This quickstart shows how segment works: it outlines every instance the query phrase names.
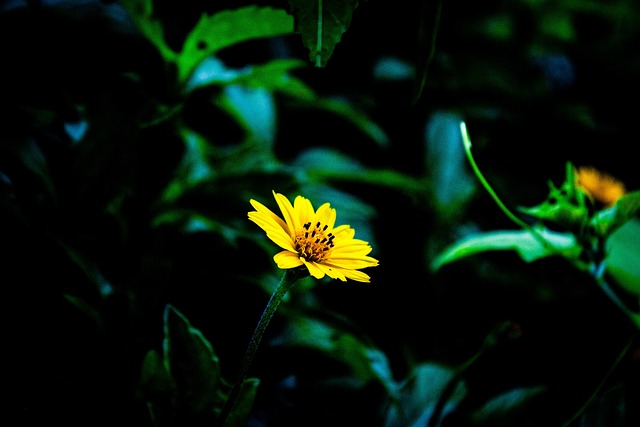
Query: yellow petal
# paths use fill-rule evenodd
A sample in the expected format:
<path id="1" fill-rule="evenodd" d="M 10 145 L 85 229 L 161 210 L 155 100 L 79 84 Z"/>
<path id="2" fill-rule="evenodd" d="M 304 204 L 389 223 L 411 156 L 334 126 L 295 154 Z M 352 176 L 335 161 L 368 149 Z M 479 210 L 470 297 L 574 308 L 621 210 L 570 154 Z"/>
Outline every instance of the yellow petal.
<path id="1" fill-rule="evenodd" d="M 360 269 L 368 267 L 376 266 L 380 263 L 376 259 L 369 257 L 352 258 L 350 259 L 346 258 L 336 259 L 332 257 L 325 264 L 332 267 L 346 269 Z"/>
<path id="2" fill-rule="evenodd" d="M 295 251 L 292 239 L 288 233 L 271 219 L 259 212 L 249 212 L 248 218 L 262 228 L 266 233 L 268 238 L 285 250 Z"/>
<path id="3" fill-rule="evenodd" d="M 342 281 L 346 281 L 346 277 L 345 276 L 341 271 L 341 269 L 337 269 L 332 267 L 325 264 L 317 264 L 317 267 L 324 272 L 330 277 L 334 279 L 338 279 Z"/>
<path id="4" fill-rule="evenodd" d="M 343 272 L 347 278 L 353 280 L 361 282 L 370 283 L 370 276 L 365 273 L 362 272 L 357 270 L 343 270 Z"/>
<path id="5" fill-rule="evenodd" d="M 332 232 L 335 237 L 336 235 L 335 240 L 346 240 L 353 239 L 353 238 L 355 234 L 355 230 L 353 229 L 348 225 L 341 225 L 341 226 L 334 228 Z"/>
<path id="6" fill-rule="evenodd" d="M 294 202 L 294 214 L 299 220 L 300 225 L 303 225 L 313 220 L 314 214 L 314 210 L 311 202 L 307 199 L 301 196 L 297 196 Z"/>
<path id="7" fill-rule="evenodd" d="M 322 279 L 325 275 L 325 272 L 321 270 L 315 262 L 307 262 L 306 260 L 302 259 L 303 264 L 309 269 L 310 275 L 318 279 Z"/>
<path id="8" fill-rule="evenodd" d="M 274 222 L 282 228 L 290 235 L 290 230 L 288 225 L 284 221 L 265 206 L 259 202 L 255 200 L 251 199 L 250 202 L 252 206 L 256 209 L 256 211 L 266 218 Z"/>
<path id="9" fill-rule="evenodd" d="M 278 253 L 273 258 L 277 265 L 281 269 L 288 269 L 297 267 L 303 265 L 303 263 L 297 253 L 290 252 L 285 250 Z"/>
<path id="10" fill-rule="evenodd" d="M 289 231 L 293 240 L 295 237 L 295 231 L 301 228 L 298 220 L 295 216 L 293 207 L 288 199 L 283 195 L 274 191 L 273 192 L 274 197 L 283 215 L 284 220 L 289 227 Z"/>
<path id="11" fill-rule="evenodd" d="M 330 203 L 325 203 L 319 207 L 316 213 L 315 219 L 313 221 L 314 223 L 319 222 L 322 224 L 327 225 L 329 229 L 332 229 L 334 225 L 336 217 L 336 213 L 335 209 L 330 208 Z"/>
<path id="12" fill-rule="evenodd" d="M 341 243 L 334 248 L 334 253 L 346 254 L 353 255 L 351 254 L 361 253 L 365 255 L 369 253 L 372 249 L 367 242 L 359 240 L 353 240 L 340 242 Z"/>

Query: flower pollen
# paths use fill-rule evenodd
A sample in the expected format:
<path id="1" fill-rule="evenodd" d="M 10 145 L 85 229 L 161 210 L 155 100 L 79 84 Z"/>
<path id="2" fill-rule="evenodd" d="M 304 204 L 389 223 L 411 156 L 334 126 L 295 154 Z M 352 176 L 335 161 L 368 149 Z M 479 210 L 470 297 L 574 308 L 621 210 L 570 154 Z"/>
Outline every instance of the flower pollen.
<path id="1" fill-rule="evenodd" d="M 330 255 L 330 251 L 335 245 L 334 241 L 335 237 L 332 232 L 326 233 L 328 225 L 323 225 L 318 221 L 312 230 L 311 222 L 308 222 L 303 225 L 303 230 L 298 231 L 295 240 L 295 249 L 300 256 L 309 262 L 322 262 Z"/>

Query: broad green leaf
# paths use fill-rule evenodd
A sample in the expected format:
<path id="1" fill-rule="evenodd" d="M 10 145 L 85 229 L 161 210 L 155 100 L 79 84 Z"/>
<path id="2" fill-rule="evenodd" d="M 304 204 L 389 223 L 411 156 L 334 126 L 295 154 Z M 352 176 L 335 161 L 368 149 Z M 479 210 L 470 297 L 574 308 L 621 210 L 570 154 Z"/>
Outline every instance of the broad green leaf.
<path id="1" fill-rule="evenodd" d="M 572 234 L 555 232 L 539 227 L 536 235 L 529 231 L 524 230 L 514 231 L 493 231 L 471 235 L 451 245 L 432 261 L 432 270 L 437 270 L 445 264 L 479 253 L 492 250 L 515 250 L 525 262 L 530 262 L 547 256 L 560 255 L 573 259 L 579 255 L 581 248 Z"/>
<path id="2" fill-rule="evenodd" d="M 172 50 L 165 42 L 163 26 L 161 22 L 153 15 L 153 0 L 124 0 L 120 3 L 125 7 L 140 30 L 151 43 L 155 46 L 166 61 L 175 61 L 177 57 L 177 53 Z"/>
<path id="3" fill-rule="evenodd" d="M 637 215 L 640 210 L 640 190 L 627 194 L 620 198 L 613 207 L 600 211 L 591 219 L 591 224 L 599 235 L 606 236 L 612 233 L 628 221 Z"/>
<path id="4" fill-rule="evenodd" d="M 288 0 L 295 20 L 295 31 L 301 33 L 304 46 L 308 49 L 310 61 L 318 67 L 324 67 L 333 53 L 336 44 L 340 42 L 343 33 L 348 29 L 351 22 L 353 11 L 358 7 L 358 0 Z"/>
<path id="5" fill-rule="evenodd" d="M 293 32 L 293 18 L 283 10 L 269 7 L 258 7 L 253 5 L 231 10 L 226 10 L 209 15 L 204 14 L 186 38 L 178 59 L 178 76 L 180 82 L 186 82 L 193 71 L 204 59 L 223 49 L 239 43 L 255 39 L 273 37 L 289 34 Z"/>
<path id="6" fill-rule="evenodd" d="M 633 293 L 640 296 L 640 243 L 640 220 L 634 219 L 619 227 L 620 228 L 611 234 L 606 243 L 607 250 L 606 265 L 607 272 L 613 277 L 620 286 Z"/>
<path id="7" fill-rule="evenodd" d="M 193 416 L 205 416 L 223 404 L 226 394 L 226 384 L 221 377 L 218 357 L 208 341 L 199 330 L 193 327 L 185 316 L 168 304 L 164 313 L 164 328 L 163 357 L 164 365 L 169 373 L 174 386 L 176 407 L 179 412 Z"/>

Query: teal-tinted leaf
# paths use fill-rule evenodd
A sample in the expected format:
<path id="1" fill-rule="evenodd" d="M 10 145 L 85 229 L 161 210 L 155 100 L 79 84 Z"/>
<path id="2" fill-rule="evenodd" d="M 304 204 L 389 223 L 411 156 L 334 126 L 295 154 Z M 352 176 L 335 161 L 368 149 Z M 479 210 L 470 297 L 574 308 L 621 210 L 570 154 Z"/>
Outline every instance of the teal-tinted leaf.
<path id="1" fill-rule="evenodd" d="M 226 419 L 222 427 L 238 427 L 247 425 L 247 420 L 253 407 L 258 387 L 260 383 L 259 379 L 255 378 L 249 378 L 244 381 L 242 385 L 241 390 L 228 417 Z"/>
<path id="2" fill-rule="evenodd" d="M 240 125 L 243 126 L 247 134 L 248 139 L 259 144 L 266 149 L 270 149 L 275 141 L 276 123 L 276 107 L 274 98 L 272 93 L 262 88 L 253 88 L 236 85 L 230 85 L 225 87 L 223 94 L 217 99 L 216 104 L 233 116 Z"/>
<path id="3" fill-rule="evenodd" d="M 164 37 L 164 32 L 162 24 L 153 14 L 153 0 L 124 0 L 120 3 L 125 7 L 136 24 L 147 39 L 155 46 L 166 61 L 176 61 L 177 55 L 166 43 Z"/>
<path id="4" fill-rule="evenodd" d="M 558 233 L 539 227 L 536 235 L 529 231 L 522 230 L 518 231 L 494 231 L 471 235 L 455 243 L 444 250 L 432 262 L 431 266 L 433 270 L 437 270 L 445 264 L 479 253 L 492 250 L 515 250 L 525 262 L 530 262 L 547 256 L 560 255 L 573 259 L 579 255 L 581 249 L 573 235 L 569 233 Z"/>
<path id="5" fill-rule="evenodd" d="M 323 353 L 327 357 L 338 361 L 350 368 L 353 384 L 359 386 L 371 381 L 377 381 L 384 385 L 391 393 L 395 389 L 392 373 L 385 355 L 376 348 L 368 345 L 353 335 L 340 330 L 329 324 L 316 319 L 299 316 L 292 319 L 284 333 L 276 344 L 298 347 L 307 347 Z"/>
<path id="6" fill-rule="evenodd" d="M 616 283 L 633 293 L 640 296 L 640 244 L 640 220 L 633 219 L 623 225 L 610 235 L 606 243 L 607 250 L 606 265 L 606 270 L 616 281 Z"/>
<path id="7" fill-rule="evenodd" d="M 332 55 L 336 45 L 341 39 L 343 33 L 349 28 L 353 12 L 358 6 L 358 0 L 288 0 L 295 20 L 295 30 L 301 34 L 304 46 L 308 49 L 310 61 L 318 67 L 324 67 Z"/>
<path id="8" fill-rule="evenodd" d="M 433 114 L 428 123 L 425 136 L 426 148 L 425 170 L 427 171 L 427 178 L 432 184 L 432 194 L 435 204 L 434 208 L 441 218 L 451 221 L 455 219 L 455 215 L 463 211 L 463 208 L 476 188 L 474 176 L 469 173 L 465 151 L 461 140 L 460 127 L 461 117 L 453 113 L 438 111 Z"/>
<path id="9" fill-rule="evenodd" d="M 233 84 L 253 88 L 261 88 L 273 92 L 278 92 L 294 98 L 311 101 L 315 99 L 316 95 L 312 88 L 290 74 L 291 70 L 305 66 L 303 61 L 286 59 L 269 61 L 265 64 L 248 66 L 241 69 L 228 69 L 218 58 L 210 57 L 204 60 L 192 75 L 185 89 L 189 91 L 210 85 Z"/>
<path id="10" fill-rule="evenodd" d="M 396 81 L 409 80 L 413 78 L 415 74 L 415 71 L 411 64 L 401 59 L 393 57 L 381 57 L 374 66 L 372 72 L 373 75 L 376 79 L 386 81 Z"/>
<path id="11" fill-rule="evenodd" d="M 199 330 L 193 327 L 185 316 L 168 304 L 164 313 L 164 340 L 163 345 L 164 359 L 164 365 L 170 375 L 174 387 L 176 408 L 178 412 L 192 416 L 205 416 L 223 403 L 226 395 L 227 385 L 220 376 L 219 360 L 212 346 Z"/>
<path id="12" fill-rule="evenodd" d="M 426 426 L 432 416 L 433 412 L 440 397 L 449 383 L 454 377 L 455 371 L 450 368 L 438 364 L 426 363 L 415 367 L 406 380 L 398 386 L 397 396 L 391 401 L 386 414 L 385 427 L 392 427 L 405 426 L 409 427 Z M 440 415 L 443 416 L 453 410 L 466 393 L 465 383 L 460 382 L 455 389 L 446 403 Z"/>
<path id="13" fill-rule="evenodd" d="M 518 425 L 518 416 L 527 404 L 547 388 L 540 386 L 535 387 L 521 388 L 514 389 L 492 398 L 470 416 L 474 426 L 507 426 Z"/>
<path id="14" fill-rule="evenodd" d="M 197 66 L 206 58 L 223 49 L 239 43 L 255 39 L 279 36 L 293 33 L 293 18 L 283 10 L 269 7 L 246 6 L 238 9 L 221 11 L 212 15 L 204 14 L 186 38 L 178 59 L 178 76 L 180 82 L 185 82 Z"/>

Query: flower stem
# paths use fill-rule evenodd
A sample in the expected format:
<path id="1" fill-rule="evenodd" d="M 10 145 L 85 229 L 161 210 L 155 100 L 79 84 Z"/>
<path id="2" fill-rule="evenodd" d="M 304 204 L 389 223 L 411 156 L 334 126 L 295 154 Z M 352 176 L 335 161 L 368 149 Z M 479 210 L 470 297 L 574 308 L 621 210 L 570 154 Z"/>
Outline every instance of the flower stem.
<path id="1" fill-rule="evenodd" d="M 269 323 L 286 294 L 299 279 L 306 276 L 307 272 L 296 269 L 287 269 L 285 272 L 279 284 L 274 292 L 271 296 L 255 329 L 244 356 L 237 379 L 233 385 L 226 402 L 218 418 L 219 422 L 219 426 L 223 426 L 226 419 L 229 415 L 240 393 L 241 389 L 264 333 Z"/>
<path id="2" fill-rule="evenodd" d="M 512 213 L 500 199 L 488 182 L 477 165 L 471 153 L 471 142 L 467 131 L 465 122 L 461 121 L 460 124 L 460 128 L 466 155 L 473 170 L 476 176 L 503 213 L 512 221 L 521 228 L 531 233 L 543 246 L 554 249 L 553 247 L 537 230 L 526 223 Z"/>

